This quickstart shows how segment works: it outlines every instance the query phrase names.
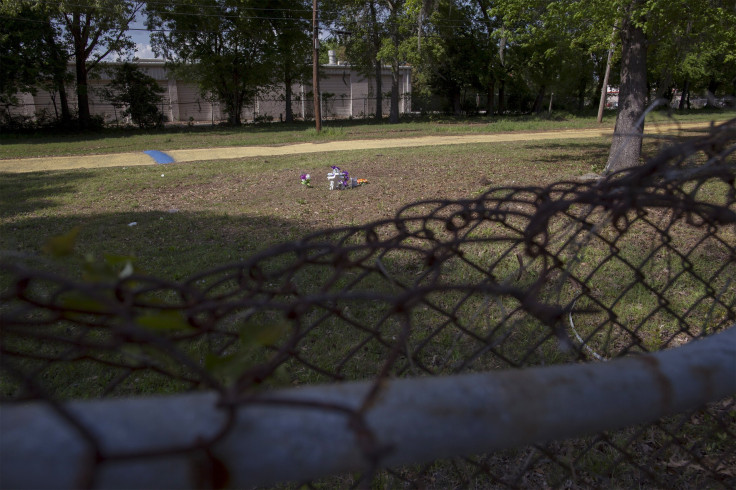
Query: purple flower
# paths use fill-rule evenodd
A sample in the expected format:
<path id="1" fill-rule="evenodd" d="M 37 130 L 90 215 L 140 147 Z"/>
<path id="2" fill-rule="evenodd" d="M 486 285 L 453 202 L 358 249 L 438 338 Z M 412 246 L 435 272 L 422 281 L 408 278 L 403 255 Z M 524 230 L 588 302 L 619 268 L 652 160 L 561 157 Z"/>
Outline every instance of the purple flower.
<path id="1" fill-rule="evenodd" d="M 306 174 L 301 174 L 300 178 L 302 179 L 300 180 L 306 180 L 307 176 Z"/>

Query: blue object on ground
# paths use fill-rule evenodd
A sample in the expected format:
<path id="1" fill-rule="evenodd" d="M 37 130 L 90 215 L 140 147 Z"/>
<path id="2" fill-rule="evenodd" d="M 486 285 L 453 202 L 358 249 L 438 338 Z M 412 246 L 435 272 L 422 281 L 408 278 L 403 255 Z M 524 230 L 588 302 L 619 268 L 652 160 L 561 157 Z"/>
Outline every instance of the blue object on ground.
<path id="1" fill-rule="evenodd" d="M 163 152 L 156 150 L 149 150 L 143 152 L 153 158 L 156 163 L 161 164 L 166 164 L 175 162 L 174 158 L 167 154 Z"/>

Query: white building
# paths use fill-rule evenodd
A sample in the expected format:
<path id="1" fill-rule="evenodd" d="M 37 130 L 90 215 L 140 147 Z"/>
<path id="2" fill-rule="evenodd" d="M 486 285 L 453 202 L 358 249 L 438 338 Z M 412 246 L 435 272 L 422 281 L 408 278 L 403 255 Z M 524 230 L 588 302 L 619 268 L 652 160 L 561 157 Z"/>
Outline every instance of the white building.
<path id="1" fill-rule="evenodd" d="M 322 115 L 324 119 L 358 118 L 375 115 L 376 100 L 375 77 L 365 78 L 349 65 L 332 63 L 321 66 L 320 90 L 322 94 Z M 198 86 L 171 77 L 162 60 L 140 60 L 135 62 L 143 72 L 156 79 L 164 90 L 162 105 L 162 111 L 170 122 L 219 122 L 227 119 L 225 112 L 215 98 L 202 96 Z M 241 117 L 243 121 L 265 120 L 278 120 L 285 116 L 284 90 L 278 90 L 261 93 L 251 105 L 244 107 Z M 40 89 L 35 95 L 28 93 L 18 94 L 19 104 L 11 109 L 12 113 L 32 117 L 44 111 L 53 116 L 58 110 L 58 95 Z M 103 117 L 108 122 L 120 121 L 120 111 L 102 98 L 99 90 L 109 82 L 103 70 L 102 79 L 89 79 L 90 113 Z M 310 82 L 305 84 L 295 83 L 292 88 L 292 110 L 294 118 L 313 118 L 313 105 Z M 411 112 L 411 68 L 403 65 L 400 69 L 400 114 Z M 390 109 L 391 72 L 389 67 L 385 67 L 382 75 L 383 113 L 388 116 Z M 70 109 L 74 110 L 76 106 L 76 96 L 72 85 L 68 93 Z"/>

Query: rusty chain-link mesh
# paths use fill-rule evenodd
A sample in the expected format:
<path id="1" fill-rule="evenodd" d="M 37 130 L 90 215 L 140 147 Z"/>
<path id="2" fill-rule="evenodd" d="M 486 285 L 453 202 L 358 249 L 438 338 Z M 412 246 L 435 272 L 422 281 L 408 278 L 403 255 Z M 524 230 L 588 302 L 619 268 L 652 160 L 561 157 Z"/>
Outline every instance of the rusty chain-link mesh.
<path id="1" fill-rule="evenodd" d="M 672 348 L 736 324 L 736 128 L 733 122 L 710 130 L 709 135 L 666 146 L 644 166 L 594 182 L 561 182 L 545 187 L 509 187 L 493 189 L 472 200 L 418 202 L 402 208 L 394 219 L 314 234 L 264 251 L 243 262 L 218 267 L 181 282 L 132 274 L 113 282 L 86 282 L 49 272 L 37 259 L 6 254 L 2 260 L 2 402 L 44 401 L 69 421 L 96 453 L 86 484 L 94 485 L 95 465 L 112 459 L 64 406 L 67 399 L 215 390 L 229 412 L 270 388 L 354 380 L 376 381 L 363 406 L 380 396 L 382 378 L 428 376 L 579 362 L 599 362 L 623 356 Z M 736 402 L 730 397 L 698 410 L 630 429 L 473 457 L 373 472 L 369 475 L 337 475 L 308 485 L 330 488 L 372 483 L 374 487 L 464 488 L 632 486 L 681 488 L 736 487 Z M 205 451 L 227 432 L 227 423 L 216 437 L 176 451 Z M 366 447 L 366 456 L 381 463 L 375 448 Z"/>

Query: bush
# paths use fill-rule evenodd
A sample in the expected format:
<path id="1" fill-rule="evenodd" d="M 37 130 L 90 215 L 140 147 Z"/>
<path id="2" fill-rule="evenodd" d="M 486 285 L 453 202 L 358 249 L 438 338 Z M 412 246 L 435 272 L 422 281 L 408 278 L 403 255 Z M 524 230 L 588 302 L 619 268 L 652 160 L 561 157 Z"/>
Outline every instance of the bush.
<path id="1" fill-rule="evenodd" d="M 163 124 L 164 117 L 159 108 L 164 90 L 158 84 L 155 79 L 142 72 L 133 64 L 127 62 L 115 68 L 110 84 L 102 92 L 103 96 L 116 107 L 124 109 L 122 113 L 124 117 L 130 116 L 133 122 L 142 128 L 159 126 Z"/>
<path id="2" fill-rule="evenodd" d="M 11 106 L 5 106 L 0 106 L 0 131 L 5 133 L 26 134 L 31 134 L 40 131 L 48 133 L 58 133 L 62 134 L 79 131 L 80 129 L 78 115 L 74 112 L 70 114 L 71 118 L 66 121 L 54 116 L 44 109 L 31 116 L 11 112 Z M 102 129 L 106 126 L 103 117 L 98 115 L 91 115 L 86 131 L 97 131 Z"/>

